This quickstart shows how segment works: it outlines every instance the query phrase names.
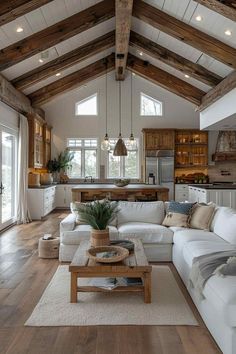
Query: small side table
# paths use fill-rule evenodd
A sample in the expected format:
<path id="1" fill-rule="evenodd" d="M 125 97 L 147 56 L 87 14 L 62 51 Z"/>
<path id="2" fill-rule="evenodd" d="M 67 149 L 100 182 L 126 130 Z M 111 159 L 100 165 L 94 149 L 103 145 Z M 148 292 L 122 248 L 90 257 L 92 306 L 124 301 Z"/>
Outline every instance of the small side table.
<path id="1" fill-rule="evenodd" d="M 48 258 L 46 259 L 58 258 L 59 256 L 59 246 L 60 242 L 59 237 L 57 237 L 47 240 L 45 240 L 41 237 L 39 240 L 38 250 L 38 254 L 40 258 Z"/>

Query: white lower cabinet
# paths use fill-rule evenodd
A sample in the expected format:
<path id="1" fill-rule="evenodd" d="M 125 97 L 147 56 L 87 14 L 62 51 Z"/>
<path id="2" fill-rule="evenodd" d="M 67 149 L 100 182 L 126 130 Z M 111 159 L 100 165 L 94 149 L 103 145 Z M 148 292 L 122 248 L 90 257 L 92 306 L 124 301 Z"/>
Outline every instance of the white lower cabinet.
<path id="1" fill-rule="evenodd" d="M 47 188 L 36 188 L 28 189 L 28 206 L 30 214 L 32 220 L 39 220 L 48 214 L 53 210 L 55 209 L 56 205 L 55 201 L 56 193 L 56 186 L 51 186 Z"/>
<path id="2" fill-rule="evenodd" d="M 188 185 L 182 184 L 175 184 L 175 201 L 179 202 L 183 202 L 188 201 Z"/>
<path id="3" fill-rule="evenodd" d="M 71 189 L 75 186 L 71 185 L 57 185 L 56 188 L 56 207 L 59 208 L 69 208 L 72 201 L 72 194 Z"/>

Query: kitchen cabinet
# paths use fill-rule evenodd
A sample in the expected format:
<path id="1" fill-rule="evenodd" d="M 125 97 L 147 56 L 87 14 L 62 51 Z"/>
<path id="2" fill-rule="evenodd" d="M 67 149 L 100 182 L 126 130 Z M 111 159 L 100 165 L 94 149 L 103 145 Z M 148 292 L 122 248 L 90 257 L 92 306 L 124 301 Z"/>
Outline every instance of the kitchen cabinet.
<path id="1" fill-rule="evenodd" d="M 175 201 L 179 202 L 183 202 L 188 201 L 188 189 L 189 189 L 187 184 L 175 184 Z"/>
<path id="2" fill-rule="evenodd" d="M 143 129 L 143 134 L 144 146 L 145 150 L 172 150 L 174 149 L 175 139 L 175 131 L 172 129 Z"/>
<path id="3" fill-rule="evenodd" d="M 236 189 L 206 189 L 197 187 L 189 186 L 189 202 L 207 203 L 212 202 L 220 206 L 230 207 L 234 209 L 236 208 Z"/>
<path id="4" fill-rule="evenodd" d="M 203 168 L 207 167 L 208 163 L 208 132 L 197 130 L 177 130 L 175 136 L 175 168 L 187 168 L 191 167 Z"/>
<path id="5" fill-rule="evenodd" d="M 27 119 L 28 117 L 29 135 L 29 149 L 28 164 L 30 168 L 42 168 L 44 165 L 44 144 L 43 133 L 45 122 L 39 115 L 35 114 L 28 114 Z"/>
<path id="6" fill-rule="evenodd" d="M 71 189 L 73 188 L 73 185 L 65 185 L 61 184 L 56 186 L 56 207 L 59 208 L 69 208 L 72 201 L 72 193 Z"/>
<path id="7" fill-rule="evenodd" d="M 51 160 L 51 133 L 52 127 L 45 123 L 43 131 L 44 147 L 44 166 L 47 166 L 48 161 Z"/>
<path id="8" fill-rule="evenodd" d="M 49 186 L 51 187 L 43 188 L 32 188 L 28 189 L 27 195 L 28 199 L 28 204 L 30 215 L 33 221 L 34 220 L 39 220 L 48 214 L 53 210 L 55 209 L 56 205 L 56 186 Z"/>

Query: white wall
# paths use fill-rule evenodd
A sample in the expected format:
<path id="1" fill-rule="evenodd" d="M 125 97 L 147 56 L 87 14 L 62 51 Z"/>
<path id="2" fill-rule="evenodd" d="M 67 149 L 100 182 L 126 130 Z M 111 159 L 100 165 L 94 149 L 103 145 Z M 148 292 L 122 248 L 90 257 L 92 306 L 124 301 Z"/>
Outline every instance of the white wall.
<path id="1" fill-rule="evenodd" d="M 2 125 L 15 130 L 18 130 L 19 120 L 19 114 L 14 110 L 2 102 L 0 102 L 0 124 L 2 124 Z"/>
<path id="2" fill-rule="evenodd" d="M 46 119 L 53 127 L 53 137 L 52 152 L 53 156 L 65 148 L 66 138 L 71 137 L 97 137 L 101 140 L 105 133 L 105 104 L 106 100 L 105 85 L 105 75 L 91 82 L 84 87 L 75 89 L 56 98 L 52 101 L 42 107 L 46 113 Z M 199 114 L 195 112 L 195 106 L 187 101 L 137 76 L 133 76 L 133 128 L 135 137 L 141 138 L 141 132 L 142 128 L 199 128 Z M 119 128 L 119 116 L 118 83 L 114 78 L 114 71 L 108 75 L 108 133 L 110 137 L 117 137 Z M 139 113 L 140 107 L 140 92 L 143 92 L 163 102 L 164 106 L 164 117 L 140 117 Z M 130 133 L 130 104 L 131 86 L 130 73 L 127 78 L 122 84 L 122 133 L 123 137 L 129 137 Z M 75 117 L 75 103 L 98 91 L 99 108 L 99 113 L 98 117 Z M 99 163 L 104 164 L 104 159 L 102 155 Z"/>

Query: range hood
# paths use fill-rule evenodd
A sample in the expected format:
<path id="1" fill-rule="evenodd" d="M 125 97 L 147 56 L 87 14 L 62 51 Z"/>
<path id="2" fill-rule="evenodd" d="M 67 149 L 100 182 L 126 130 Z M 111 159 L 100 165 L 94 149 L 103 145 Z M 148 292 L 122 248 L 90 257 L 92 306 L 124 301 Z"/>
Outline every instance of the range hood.
<path id="1" fill-rule="evenodd" d="M 213 153 L 212 160 L 215 161 L 236 161 L 236 131 L 219 131 L 218 138 L 217 137 L 216 151 L 214 155 Z"/>

